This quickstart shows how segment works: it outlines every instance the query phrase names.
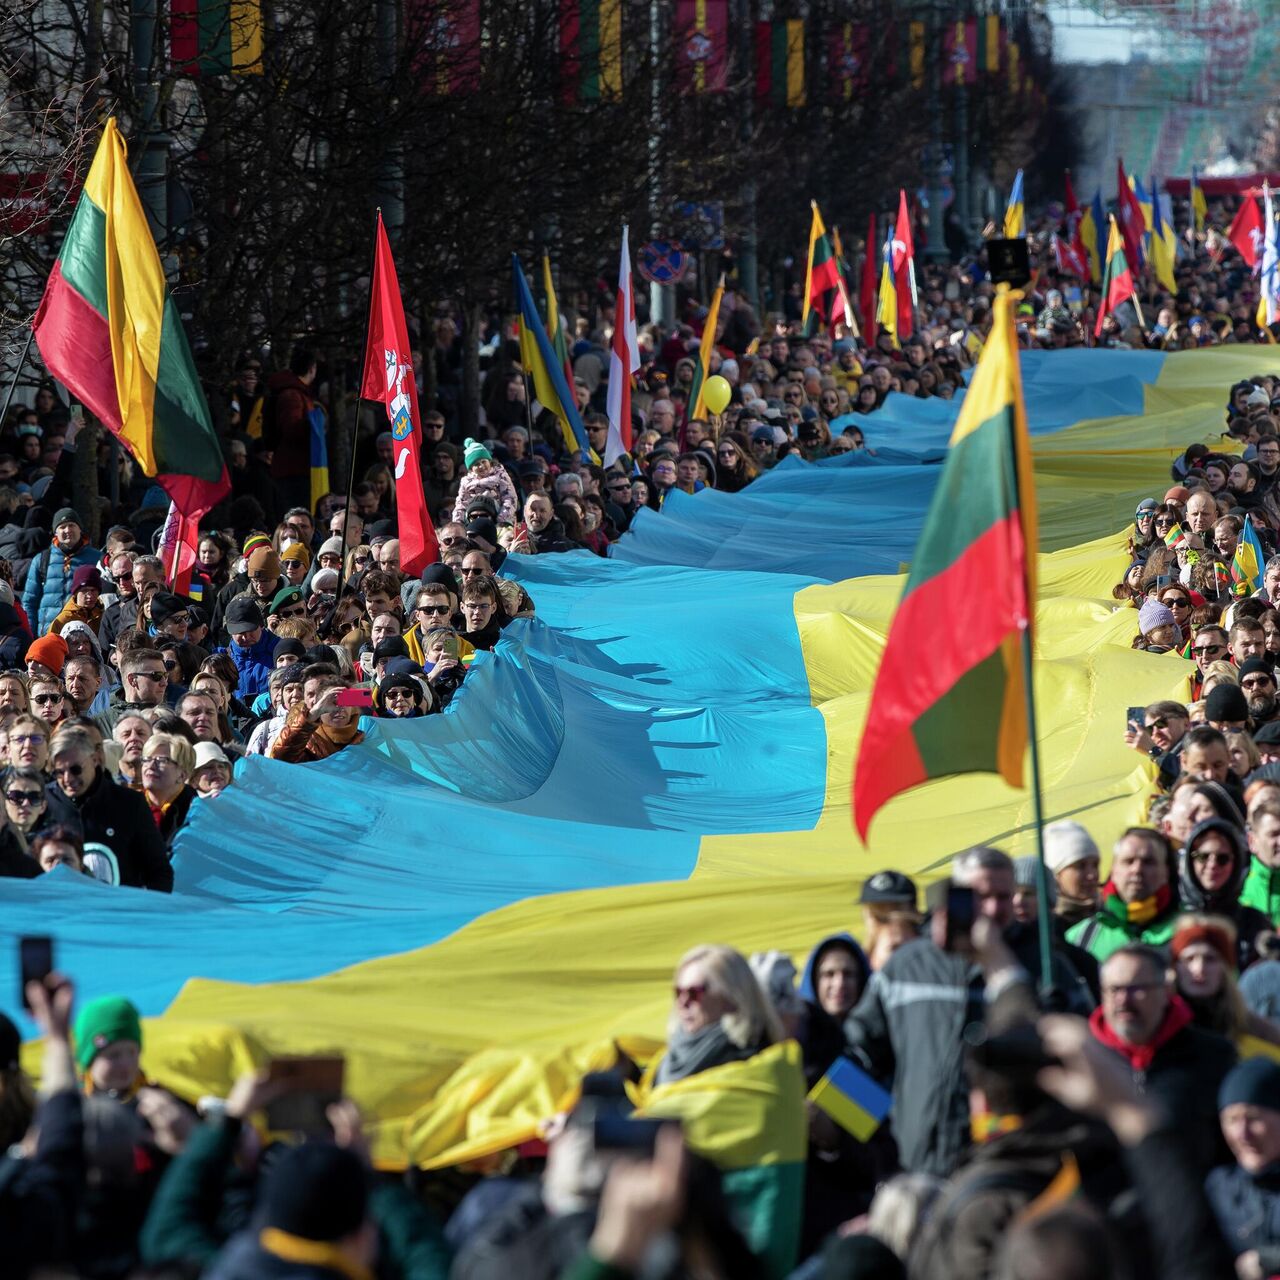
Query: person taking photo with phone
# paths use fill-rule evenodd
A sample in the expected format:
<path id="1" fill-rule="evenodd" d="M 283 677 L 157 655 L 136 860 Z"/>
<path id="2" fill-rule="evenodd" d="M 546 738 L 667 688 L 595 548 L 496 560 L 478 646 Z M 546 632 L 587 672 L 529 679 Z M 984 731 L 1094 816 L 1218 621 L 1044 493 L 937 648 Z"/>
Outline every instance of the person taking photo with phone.
<path id="1" fill-rule="evenodd" d="M 363 741 L 365 734 L 358 728 L 360 712 L 358 707 L 341 704 L 340 695 L 352 686 L 338 675 L 316 677 L 305 682 L 303 700 L 289 711 L 283 728 L 270 749 L 270 758 L 297 763 L 303 763 L 327 758 L 355 743 Z"/>

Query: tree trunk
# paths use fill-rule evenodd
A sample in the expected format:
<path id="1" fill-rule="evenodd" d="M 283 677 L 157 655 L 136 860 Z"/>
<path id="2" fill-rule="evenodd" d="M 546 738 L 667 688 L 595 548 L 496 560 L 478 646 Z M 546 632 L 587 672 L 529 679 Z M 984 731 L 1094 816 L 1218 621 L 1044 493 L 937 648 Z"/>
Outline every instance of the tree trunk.
<path id="1" fill-rule="evenodd" d="M 464 436 L 478 437 L 480 398 L 480 374 L 479 361 L 480 327 L 483 316 L 483 307 L 478 304 L 470 304 L 465 309 L 464 322 L 463 391 L 461 415 Z"/>
<path id="2" fill-rule="evenodd" d="M 97 452 L 102 429 L 95 420 L 86 415 L 85 422 L 76 435 L 76 449 L 72 466 L 71 488 L 73 505 L 85 522 L 84 530 L 92 546 L 98 546 L 102 525 L 102 513 L 98 487 Z"/>

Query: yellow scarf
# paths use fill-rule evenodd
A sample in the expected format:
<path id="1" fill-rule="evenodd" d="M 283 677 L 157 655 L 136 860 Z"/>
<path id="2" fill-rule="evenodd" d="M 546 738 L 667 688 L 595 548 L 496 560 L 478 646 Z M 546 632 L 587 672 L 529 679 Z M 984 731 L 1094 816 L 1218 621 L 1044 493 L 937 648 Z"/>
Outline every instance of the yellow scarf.
<path id="1" fill-rule="evenodd" d="M 265 1228 L 259 1234 L 259 1245 L 267 1252 L 286 1261 L 327 1268 L 353 1280 L 374 1280 L 372 1271 L 348 1256 L 336 1245 L 330 1242 L 309 1240 L 275 1228 Z"/>

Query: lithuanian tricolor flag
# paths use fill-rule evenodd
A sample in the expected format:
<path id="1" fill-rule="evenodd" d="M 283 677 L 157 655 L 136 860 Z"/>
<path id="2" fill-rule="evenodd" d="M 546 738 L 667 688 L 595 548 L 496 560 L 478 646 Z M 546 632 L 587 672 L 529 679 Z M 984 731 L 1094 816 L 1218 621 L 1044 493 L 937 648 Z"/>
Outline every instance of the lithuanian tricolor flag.
<path id="1" fill-rule="evenodd" d="M 1037 537 L 1034 487 L 1013 316 L 1015 295 L 1003 290 L 995 300 L 994 324 L 952 433 L 948 457 L 916 548 L 906 588 L 891 625 L 876 678 L 853 778 L 853 810 L 857 828 L 864 841 L 873 815 L 893 796 L 931 779 L 966 772 L 998 772 L 1011 786 L 1022 787 L 1027 716 L 1020 650 L 1022 633 L 1031 626 Z M 943 618 L 965 619 L 940 642 L 937 621 Z"/>
<path id="2" fill-rule="evenodd" d="M 158 480 L 183 515 L 199 517 L 229 492 L 228 477 L 178 311 L 168 293 L 160 259 L 129 171 L 125 144 L 113 118 L 108 120 L 60 253 L 52 271 L 34 323 L 35 336 L 48 370 L 115 434 L 147 476 Z"/>
<path id="3" fill-rule="evenodd" d="M 1106 316 L 1112 313 L 1126 300 L 1131 300 L 1137 312 L 1139 323 L 1143 322 L 1130 264 L 1126 252 L 1125 240 L 1115 216 L 1111 215 L 1109 221 L 1110 228 L 1106 252 L 1104 275 L 1101 288 L 1102 298 L 1099 305 L 1095 327 L 1095 337 L 1100 336 Z"/>
<path id="4" fill-rule="evenodd" d="M 840 298 L 840 284 L 839 266 L 830 237 L 827 232 L 816 201 L 811 201 L 812 217 L 808 252 L 802 320 L 804 334 L 812 336 L 811 317 L 815 316 L 824 323 L 834 326 Z"/>

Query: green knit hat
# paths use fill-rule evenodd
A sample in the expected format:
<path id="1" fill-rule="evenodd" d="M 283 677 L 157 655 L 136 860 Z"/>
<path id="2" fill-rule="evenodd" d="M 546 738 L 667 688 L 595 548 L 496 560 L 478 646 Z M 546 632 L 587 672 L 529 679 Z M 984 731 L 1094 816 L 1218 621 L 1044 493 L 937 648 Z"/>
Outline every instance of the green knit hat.
<path id="1" fill-rule="evenodd" d="M 98 1052 L 119 1041 L 132 1041 L 141 1047 L 143 1039 L 139 1013 L 135 1006 L 126 998 L 118 996 L 104 996 L 90 1001 L 82 1007 L 75 1023 L 74 1034 L 77 1061 L 82 1069 L 87 1072 Z"/>
<path id="2" fill-rule="evenodd" d="M 484 444 L 472 438 L 466 438 L 464 449 L 464 462 L 468 469 L 480 460 L 494 461 L 492 455 Z"/>

